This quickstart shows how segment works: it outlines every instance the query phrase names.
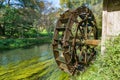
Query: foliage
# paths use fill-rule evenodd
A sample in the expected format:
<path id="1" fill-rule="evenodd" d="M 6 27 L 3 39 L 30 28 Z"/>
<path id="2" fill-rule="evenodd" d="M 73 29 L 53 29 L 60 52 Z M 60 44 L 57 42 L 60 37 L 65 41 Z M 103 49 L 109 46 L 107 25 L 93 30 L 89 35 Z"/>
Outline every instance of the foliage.
<path id="1" fill-rule="evenodd" d="M 120 36 L 114 39 L 112 39 L 109 41 L 108 42 L 106 45 L 106 50 L 105 55 L 103 60 L 102 58 L 102 61 L 100 65 L 102 67 L 104 68 L 100 71 L 100 73 L 104 73 L 102 74 L 107 76 L 106 79 L 110 79 L 114 80 L 112 79 L 116 80 L 120 79 L 120 72 L 119 74 L 120 68 Z M 110 75 L 107 75 L 108 74 Z"/>
<path id="2" fill-rule="evenodd" d="M 32 47 L 30 46 L 40 44 L 47 43 L 51 42 L 51 38 L 47 37 L 42 38 L 44 37 L 40 38 L 37 39 L 35 38 L 31 38 L 17 39 L 1 39 L 0 42 L 0 50 L 11 49 L 19 48 L 24 47 Z"/>
<path id="3" fill-rule="evenodd" d="M 95 5 L 102 2 L 102 0 L 60 0 L 60 4 L 65 7 L 72 8 L 76 8 L 84 4 L 91 5 Z"/>
<path id="4" fill-rule="evenodd" d="M 56 13 L 57 10 L 54 9 L 49 2 L 40 0 L 16 0 L 17 3 L 13 2 L 12 4 L 11 0 L 5 1 L 7 0 L 2 0 L 0 5 L 1 5 L 0 12 L 0 35 L 8 38 L 34 38 L 39 37 L 39 32 L 40 32 L 45 29 L 46 29 L 48 33 L 49 32 L 51 33 L 53 30 L 55 17 L 53 17 Z M 3 4 L 4 3 L 6 4 Z"/>
<path id="5" fill-rule="evenodd" d="M 96 63 L 95 61 L 94 65 L 91 65 L 89 69 L 84 73 L 81 75 L 80 75 L 78 79 L 81 80 L 119 80 L 120 78 L 120 72 L 119 74 L 120 70 L 120 53 L 119 55 L 120 51 L 120 36 L 117 37 L 117 38 L 109 40 L 106 44 L 106 50 L 104 55 L 99 55 L 97 58 Z"/>
<path id="6" fill-rule="evenodd" d="M 9 38 L 13 38 L 24 37 L 22 36 L 27 37 L 23 34 L 26 34 L 26 31 L 29 31 L 30 32 L 32 27 L 30 26 L 33 24 L 29 24 L 31 23 L 27 21 L 29 20 L 26 20 L 22 17 L 25 17 L 19 13 L 21 12 L 17 9 L 9 7 L 5 7 L 7 8 L 4 8 L 4 12 L 1 17 L 0 20 L 0 22 L 2 26 L 1 26 L 3 33 L 1 33 Z"/>
<path id="7" fill-rule="evenodd" d="M 103 0 L 60 0 L 60 2 L 63 10 L 64 8 L 66 11 L 66 8 L 74 9 L 79 7 L 83 5 L 84 5 L 91 9 L 95 17 L 97 23 L 98 31 L 98 36 L 101 37 L 102 32 L 101 34 L 102 30 L 102 6 Z"/>
<path id="8" fill-rule="evenodd" d="M 17 25 L 18 25 L 20 20 L 21 20 L 19 14 L 18 15 L 18 10 L 11 8 L 7 7 L 6 6 L 5 11 L 0 20 L 1 24 L 2 26 L 3 24 L 4 30 L 6 32 L 2 33 L 7 36 L 11 36 L 9 35 L 14 36 L 17 32 L 18 34 Z"/>

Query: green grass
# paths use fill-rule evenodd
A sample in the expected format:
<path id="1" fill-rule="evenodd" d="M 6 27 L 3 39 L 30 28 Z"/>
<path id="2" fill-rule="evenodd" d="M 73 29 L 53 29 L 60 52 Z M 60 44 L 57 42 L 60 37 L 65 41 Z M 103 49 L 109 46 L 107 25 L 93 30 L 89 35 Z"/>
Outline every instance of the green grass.
<path id="1" fill-rule="evenodd" d="M 104 54 L 105 55 L 101 55 L 97 56 L 95 63 L 90 66 L 87 70 L 87 71 L 83 73 L 77 77 L 78 79 L 79 80 L 120 80 L 120 36 L 117 37 L 106 42 L 106 50 Z M 99 49 L 99 53 L 100 55 L 100 51 Z"/>
<path id="2" fill-rule="evenodd" d="M 24 47 L 29 47 L 33 45 L 37 45 L 35 44 L 39 45 L 37 44 L 49 43 L 53 40 L 52 39 L 48 37 L 43 37 L 41 38 L 31 38 L 17 39 L 1 39 L 0 42 L 0 50 L 11 49 L 19 48 Z"/>
<path id="3" fill-rule="evenodd" d="M 44 30 L 44 31 L 39 33 L 38 37 L 34 38 L 7 38 L 3 36 L 0 36 L 0 50 L 12 49 L 24 47 L 29 47 L 33 45 L 35 45 L 47 43 L 51 43 L 52 41 L 52 39 L 53 33 L 48 33 L 48 32 Z"/>

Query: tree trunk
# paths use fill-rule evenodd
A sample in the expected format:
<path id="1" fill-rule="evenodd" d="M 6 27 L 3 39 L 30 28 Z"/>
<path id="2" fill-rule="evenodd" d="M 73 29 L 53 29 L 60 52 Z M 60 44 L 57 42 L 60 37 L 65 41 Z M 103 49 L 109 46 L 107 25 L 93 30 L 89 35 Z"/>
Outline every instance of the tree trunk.
<path id="1" fill-rule="evenodd" d="M 8 6 L 10 6 L 10 0 L 8 0 Z"/>
<path id="2" fill-rule="evenodd" d="M 2 25 L 4 26 L 0 25 L 0 35 L 3 35 L 4 37 L 5 33 L 5 29 L 4 25 Z"/>

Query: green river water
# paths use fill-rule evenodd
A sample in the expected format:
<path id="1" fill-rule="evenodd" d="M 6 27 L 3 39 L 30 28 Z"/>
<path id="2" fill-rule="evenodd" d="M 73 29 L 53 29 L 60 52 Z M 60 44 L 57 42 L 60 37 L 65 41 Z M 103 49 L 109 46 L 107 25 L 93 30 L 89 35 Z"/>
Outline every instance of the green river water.
<path id="1" fill-rule="evenodd" d="M 4 51 L 0 51 L 0 80 L 75 80 L 75 77 L 70 76 L 69 74 L 65 73 L 58 69 L 58 66 L 57 66 L 53 57 L 53 54 L 52 49 L 50 44 L 42 44 L 44 45 L 34 46 L 33 47 L 24 49 L 22 48 L 12 50 Z"/>

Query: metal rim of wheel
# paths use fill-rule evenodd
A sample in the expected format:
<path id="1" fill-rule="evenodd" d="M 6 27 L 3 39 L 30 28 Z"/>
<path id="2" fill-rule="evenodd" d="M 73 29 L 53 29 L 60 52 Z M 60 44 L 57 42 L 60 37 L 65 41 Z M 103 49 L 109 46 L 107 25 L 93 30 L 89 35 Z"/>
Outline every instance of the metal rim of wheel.
<path id="1" fill-rule="evenodd" d="M 68 74 L 74 75 L 76 71 L 80 71 L 84 70 L 85 67 L 90 63 L 94 56 L 96 52 L 94 48 L 99 43 L 95 40 L 97 40 L 97 30 L 95 18 L 91 10 L 88 8 L 84 6 L 82 6 L 78 8 L 77 9 L 72 11 L 68 10 L 62 14 L 58 20 L 54 31 L 53 42 L 53 52 L 55 59 L 56 62 L 60 69 L 64 71 L 70 73 Z"/>

